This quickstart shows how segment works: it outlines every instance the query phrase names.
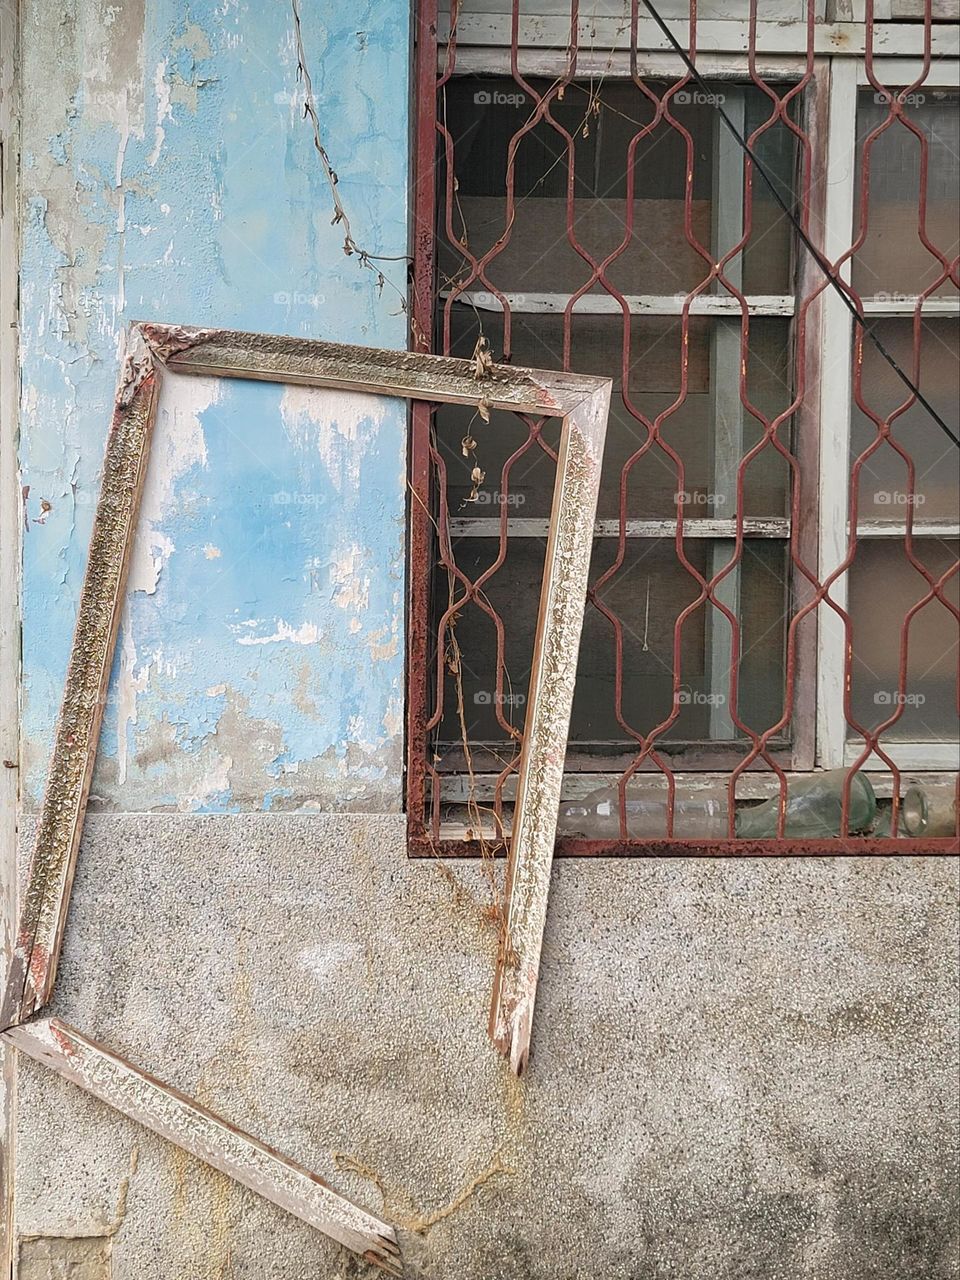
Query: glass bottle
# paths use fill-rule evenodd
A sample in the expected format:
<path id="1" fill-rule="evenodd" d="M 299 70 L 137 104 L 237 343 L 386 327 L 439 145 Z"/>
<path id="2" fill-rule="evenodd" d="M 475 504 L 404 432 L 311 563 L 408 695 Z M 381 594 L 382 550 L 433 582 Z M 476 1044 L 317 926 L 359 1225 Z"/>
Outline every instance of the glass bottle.
<path id="1" fill-rule="evenodd" d="M 907 789 L 902 802 L 902 822 L 908 834 L 913 837 L 925 836 L 934 837 L 952 836 L 957 832 L 957 805 L 955 791 L 951 788 L 932 789 L 928 791 L 915 786 Z"/>
<path id="2" fill-rule="evenodd" d="M 839 836 L 841 830 L 843 793 L 848 770 L 838 769 L 788 780 L 784 832 L 784 836 L 796 838 L 822 838 Z M 759 805 L 738 809 L 735 831 L 739 837 L 759 839 L 777 837 L 781 798 L 779 794 Z M 876 818 L 877 805 L 872 785 L 864 772 L 857 772 L 850 781 L 847 821 L 847 832 L 858 832 L 870 827 Z"/>
<path id="3" fill-rule="evenodd" d="M 562 803 L 560 808 L 557 834 L 594 839 L 619 839 L 621 834 L 619 810 L 619 787 L 615 785 L 596 789 L 581 799 Z M 726 802 L 716 792 L 675 795 L 673 836 L 678 839 L 725 838 L 728 834 Z M 652 787 L 637 784 L 627 789 L 626 802 L 626 829 L 628 838 L 667 838 L 667 795 L 664 786 Z"/>

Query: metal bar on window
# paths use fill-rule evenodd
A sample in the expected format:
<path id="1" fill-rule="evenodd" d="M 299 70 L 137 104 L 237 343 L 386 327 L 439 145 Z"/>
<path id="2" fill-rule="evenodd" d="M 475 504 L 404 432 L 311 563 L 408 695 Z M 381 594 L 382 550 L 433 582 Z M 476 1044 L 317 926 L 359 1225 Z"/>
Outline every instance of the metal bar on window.
<path id="1" fill-rule="evenodd" d="M 815 766 L 847 769 L 845 805 L 833 847 L 878 853 L 886 846 L 870 830 L 847 832 L 850 776 L 859 768 L 894 778 L 903 761 L 949 769 L 949 744 L 901 742 L 897 716 L 864 718 L 862 688 L 850 701 L 872 627 L 863 620 L 864 565 L 886 548 L 900 548 L 919 577 L 919 595 L 896 607 L 903 614 L 899 670 L 891 678 L 899 698 L 908 684 L 916 634 L 930 620 L 931 606 L 951 608 L 949 545 L 960 523 L 949 511 L 856 508 L 853 486 L 865 421 L 895 445 L 899 412 L 884 416 L 869 377 L 861 378 L 858 404 L 852 316 L 715 111 L 711 95 L 691 79 L 634 2 L 618 23 L 572 4 L 567 11 L 532 18 L 514 1 L 503 13 L 482 13 L 466 0 L 434 62 L 438 105 L 422 116 L 435 155 L 439 242 L 434 341 L 438 351 L 469 356 L 480 337 L 505 358 L 616 376 L 613 411 L 586 616 L 579 712 L 575 706 L 564 795 L 576 778 L 594 778 L 593 805 L 612 797 L 620 828 L 617 847 L 628 853 L 672 845 L 679 854 L 705 847 L 690 828 L 678 780 L 723 773 L 728 782 L 721 828 L 712 837 L 730 840 L 762 774 L 782 801 L 769 852 L 783 851 L 787 797 Z M 418 431 L 430 462 L 412 517 L 430 530 L 434 599 L 424 743 L 424 793 L 411 789 L 411 852 L 498 853 L 511 826 L 530 636 L 526 604 L 550 526 L 542 495 L 553 481 L 557 437 L 528 416 L 520 429 L 441 416 Z M 932 85 L 950 85 L 957 36 L 940 30 L 826 22 L 819 7 L 798 0 L 796 21 L 744 3 L 744 20 L 670 19 L 700 73 L 711 78 L 808 235 L 876 324 L 949 325 L 957 304 L 942 286 L 901 297 L 881 283 L 863 288 L 853 205 L 870 201 L 870 182 L 857 177 L 858 84 L 883 95 L 893 67 L 913 68 Z M 455 662 L 468 680 L 458 711 L 444 627 L 453 622 L 457 639 Z M 560 855 L 611 849 L 600 837 L 560 836 Z M 923 231 L 923 198 L 907 185 L 923 235 L 950 274 L 934 228 Z M 643 815 L 647 799 L 663 805 L 658 833 Z M 919 369 L 921 339 L 902 358 Z M 468 775 L 456 795 L 449 789 L 459 770 Z M 912 102 L 896 129 L 911 130 Z"/>

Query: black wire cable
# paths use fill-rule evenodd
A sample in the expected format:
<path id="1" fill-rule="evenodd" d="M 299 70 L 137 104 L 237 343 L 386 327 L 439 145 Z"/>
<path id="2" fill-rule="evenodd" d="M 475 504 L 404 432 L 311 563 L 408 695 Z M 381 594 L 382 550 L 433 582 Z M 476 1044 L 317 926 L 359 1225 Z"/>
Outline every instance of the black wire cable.
<path id="1" fill-rule="evenodd" d="M 753 163 L 765 181 L 781 209 L 789 219 L 803 244 L 841 298 L 857 324 L 916 399 L 955 445 L 960 449 L 960 440 L 890 353 L 865 319 L 838 278 L 830 263 L 815 246 L 793 211 L 781 196 L 774 178 L 729 117 L 720 102 L 715 102 L 715 108 L 745 154 Z M 712 97 L 712 91 L 650 0 L 643 0 L 646 8 L 702 91 Z"/>

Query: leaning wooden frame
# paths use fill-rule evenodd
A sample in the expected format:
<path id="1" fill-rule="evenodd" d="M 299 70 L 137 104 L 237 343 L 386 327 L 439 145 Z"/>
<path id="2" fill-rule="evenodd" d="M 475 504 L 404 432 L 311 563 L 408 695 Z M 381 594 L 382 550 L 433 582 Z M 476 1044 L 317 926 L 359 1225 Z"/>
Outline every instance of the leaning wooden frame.
<path id="1" fill-rule="evenodd" d="M 561 438 L 507 872 L 507 892 L 490 1019 L 490 1036 L 518 1073 L 527 1060 L 586 588 L 611 385 L 609 379 L 337 344 L 298 338 L 137 322 L 129 331 L 106 448 L 102 480 L 55 740 L 0 1016 L 4 1039 L 305 1220 L 388 1271 L 400 1274 L 394 1229 L 353 1205 L 310 1174 L 56 1019 L 33 1020 L 52 995 L 97 747 L 156 412 L 161 372 L 257 380 L 470 406 L 561 418 Z"/>

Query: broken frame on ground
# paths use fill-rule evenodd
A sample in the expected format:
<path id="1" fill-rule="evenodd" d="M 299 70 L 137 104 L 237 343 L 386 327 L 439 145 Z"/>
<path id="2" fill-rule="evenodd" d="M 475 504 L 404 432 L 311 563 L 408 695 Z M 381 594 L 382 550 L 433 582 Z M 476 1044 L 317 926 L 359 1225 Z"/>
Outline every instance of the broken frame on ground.
<path id="1" fill-rule="evenodd" d="M 523 1070 L 528 1053 L 575 676 L 611 387 L 609 379 L 277 336 L 139 322 L 130 328 L 105 453 L 101 486 L 55 740 L 2 1008 L 2 1035 L 10 1044 L 393 1274 L 403 1274 L 394 1228 L 342 1197 L 317 1177 L 56 1018 L 36 1018 L 53 991 L 146 472 L 162 371 L 356 391 L 420 401 L 476 406 L 483 417 L 493 408 L 561 419 L 561 436 L 507 871 L 506 900 L 490 1017 L 490 1036 L 516 1072 Z"/>

